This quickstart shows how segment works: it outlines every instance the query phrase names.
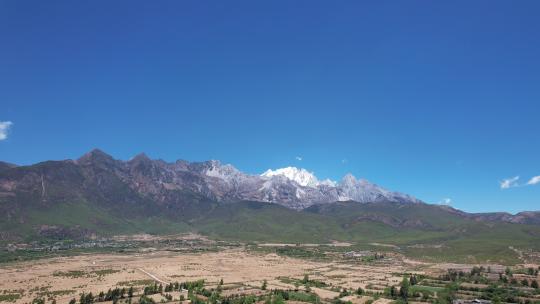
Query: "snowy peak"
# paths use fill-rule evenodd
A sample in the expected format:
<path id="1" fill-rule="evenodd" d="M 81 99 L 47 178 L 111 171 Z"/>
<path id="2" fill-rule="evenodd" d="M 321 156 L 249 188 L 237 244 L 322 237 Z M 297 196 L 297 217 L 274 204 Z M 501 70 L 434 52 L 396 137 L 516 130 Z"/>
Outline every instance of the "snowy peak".
<path id="1" fill-rule="evenodd" d="M 317 178 L 313 173 L 306 170 L 302 168 L 290 167 L 285 167 L 287 168 L 282 168 L 274 170 L 269 169 L 260 175 L 263 177 L 270 178 L 276 176 L 283 176 L 293 181 L 302 186 L 307 187 L 317 187 L 320 183 Z M 327 181 L 324 182 L 327 183 Z"/>
<path id="2" fill-rule="evenodd" d="M 321 181 L 311 172 L 304 169 L 293 167 L 288 167 L 274 170 L 268 170 L 260 176 L 267 181 L 264 188 L 268 190 L 272 188 L 280 189 L 280 185 L 287 181 L 292 181 L 292 185 L 296 185 L 294 192 L 296 198 L 308 204 L 325 202 L 340 201 L 377 202 L 420 203 L 420 201 L 411 196 L 397 192 L 393 192 L 385 189 L 364 179 L 358 179 L 350 173 L 345 175 L 339 183 L 328 179 Z"/>

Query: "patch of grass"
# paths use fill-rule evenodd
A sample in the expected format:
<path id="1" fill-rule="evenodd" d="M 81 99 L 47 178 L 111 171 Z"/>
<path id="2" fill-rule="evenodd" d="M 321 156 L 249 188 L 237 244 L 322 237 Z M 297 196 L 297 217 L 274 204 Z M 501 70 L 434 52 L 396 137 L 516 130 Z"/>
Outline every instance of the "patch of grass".
<path id="1" fill-rule="evenodd" d="M 320 300 L 316 294 L 312 293 L 298 292 L 294 292 L 290 291 L 288 292 L 289 300 L 305 302 L 316 303 Z"/>
<path id="2" fill-rule="evenodd" d="M 97 275 L 99 276 L 103 276 L 119 272 L 119 270 L 109 269 L 105 269 L 101 270 L 97 270 L 92 272 L 92 273 Z"/>
<path id="3" fill-rule="evenodd" d="M 149 285 L 154 284 L 155 281 L 150 279 L 142 279 L 140 280 L 123 281 L 117 282 L 117 284 L 115 285 L 122 286 L 145 286 Z"/>
<path id="4" fill-rule="evenodd" d="M 59 277 L 78 278 L 83 277 L 87 277 L 88 275 L 86 272 L 78 270 L 71 270 L 69 271 L 55 271 L 53 274 L 53 276 Z"/>
<path id="5" fill-rule="evenodd" d="M 440 291 L 444 289 L 443 287 L 426 286 L 420 285 L 413 285 L 415 286 L 411 286 L 409 290 L 414 293 L 415 292 L 422 292 L 426 291 L 431 292 L 435 292 Z"/>
<path id="6" fill-rule="evenodd" d="M 0 294 L 0 302 L 14 302 L 20 298 L 21 298 L 21 294 L 15 293 L 17 294 Z"/>
<path id="7" fill-rule="evenodd" d="M 42 297 L 53 298 L 57 296 L 61 296 L 73 294 L 77 291 L 74 290 L 56 290 L 52 291 L 46 291 L 40 292 L 38 293 L 38 297 Z"/>

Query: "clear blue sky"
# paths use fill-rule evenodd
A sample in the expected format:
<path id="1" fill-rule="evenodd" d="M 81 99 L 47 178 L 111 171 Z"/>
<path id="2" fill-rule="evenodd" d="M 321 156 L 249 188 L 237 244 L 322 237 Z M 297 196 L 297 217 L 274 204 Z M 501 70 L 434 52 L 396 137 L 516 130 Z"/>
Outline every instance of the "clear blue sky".
<path id="1" fill-rule="evenodd" d="M 123 160 L 143 151 L 153 158 L 197 160 L 219 159 L 250 173 L 291 165 L 314 171 L 320 178 L 340 179 L 347 171 L 391 189 L 412 194 L 429 203 L 449 198 L 453 206 L 469 211 L 512 211 L 540 209 L 540 184 L 523 186 L 540 172 L 540 1 L 157 1 L 0 1 L 0 123 L 0 135 L 8 129 L 7 138 L 0 140 L 0 160 L 24 165 L 50 159 L 76 158 L 95 146 Z M 500 188 L 500 181 L 519 175 L 518 187 Z"/>

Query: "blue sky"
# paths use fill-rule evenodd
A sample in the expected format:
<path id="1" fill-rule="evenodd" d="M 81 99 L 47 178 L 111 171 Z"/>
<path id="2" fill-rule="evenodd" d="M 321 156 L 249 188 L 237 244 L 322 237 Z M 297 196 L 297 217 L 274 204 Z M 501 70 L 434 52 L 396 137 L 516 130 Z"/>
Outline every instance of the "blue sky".
<path id="1" fill-rule="evenodd" d="M 440 202 L 448 198 L 453 206 L 467 211 L 540 210 L 540 184 L 526 185 L 531 178 L 540 175 L 540 1 L 158 1 L 0 1 L 0 123 L 0 160 L 24 165 L 50 159 L 76 158 L 95 146 L 123 160 L 143 151 L 153 158 L 197 160 L 218 159 L 251 173 L 292 165 L 314 171 L 319 178 L 340 179 L 347 171 L 391 189 L 406 192 L 428 202 Z M 518 181 L 501 190 L 501 180 L 520 176 Z"/>

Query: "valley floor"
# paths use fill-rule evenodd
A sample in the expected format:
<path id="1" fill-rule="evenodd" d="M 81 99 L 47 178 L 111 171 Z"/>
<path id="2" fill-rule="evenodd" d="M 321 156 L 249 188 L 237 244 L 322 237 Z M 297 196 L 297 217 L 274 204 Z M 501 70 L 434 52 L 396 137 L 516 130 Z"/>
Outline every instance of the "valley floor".
<path id="1" fill-rule="evenodd" d="M 231 290 L 222 293 L 239 293 L 248 290 L 259 290 L 264 281 L 267 280 L 267 289 L 302 290 L 306 288 L 298 283 L 306 275 L 316 282 L 324 282 L 326 286 L 315 286 L 310 290 L 324 300 L 331 300 L 339 296 L 342 289 L 355 290 L 359 288 L 372 293 L 381 293 L 389 286 L 398 286 L 405 274 L 437 275 L 445 272 L 449 265 L 425 263 L 392 256 L 369 262 L 364 259 L 345 258 L 323 259 L 303 259 L 279 255 L 274 252 L 250 250 L 245 247 L 237 247 L 212 252 L 188 253 L 160 250 L 147 250 L 136 253 L 85 254 L 6 264 L 0 266 L 0 300 L 18 303 L 30 303 L 34 298 L 55 299 L 58 304 L 68 303 L 73 298 L 78 300 L 81 293 L 91 292 L 95 295 L 102 291 L 117 287 L 134 288 L 136 294 L 140 294 L 144 287 L 155 283 L 165 285 L 174 282 L 194 281 L 204 279 L 206 288 L 215 288 L 222 279 Z M 350 295 L 344 299 L 356 303 L 364 303 L 372 297 Z M 450 265 L 454 268 L 471 269 L 471 265 Z M 382 297 L 377 303 L 383 301 Z"/>

